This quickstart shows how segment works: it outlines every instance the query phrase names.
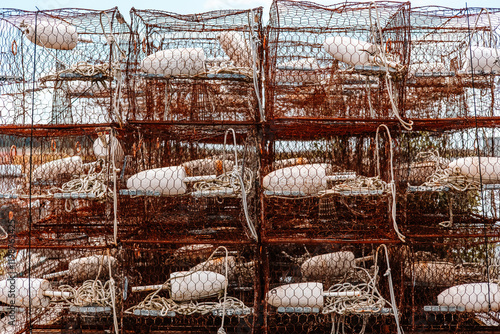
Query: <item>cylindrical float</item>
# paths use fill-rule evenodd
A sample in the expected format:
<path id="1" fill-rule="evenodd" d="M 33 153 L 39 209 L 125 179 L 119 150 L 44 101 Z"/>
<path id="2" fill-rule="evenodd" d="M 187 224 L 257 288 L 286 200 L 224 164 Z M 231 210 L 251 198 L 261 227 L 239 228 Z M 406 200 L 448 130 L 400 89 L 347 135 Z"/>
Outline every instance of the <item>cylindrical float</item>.
<path id="1" fill-rule="evenodd" d="M 115 167 L 120 168 L 125 156 L 124 152 L 120 143 L 117 138 L 109 134 L 105 134 L 107 135 L 100 136 L 94 141 L 93 146 L 93 150 L 96 157 L 103 159 L 106 161 L 113 161 L 110 159 L 114 159 Z"/>
<path id="2" fill-rule="evenodd" d="M 234 64 L 239 67 L 252 67 L 253 60 L 252 62 L 251 50 L 247 42 L 242 34 L 238 32 L 232 31 L 221 32 L 217 37 L 223 50 L 229 57 Z"/>
<path id="3" fill-rule="evenodd" d="M 340 176 L 328 175 L 332 169 L 332 165 L 324 163 L 319 164 L 305 164 L 278 169 L 270 173 L 263 178 L 263 187 L 269 191 L 280 192 L 299 192 L 303 194 L 315 194 L 320 191 L 327 189 L 327 181 L 336 179 Z"/>
<path id="4" fill-rule="evenodd" d="M 348 37 L 334 36 L 336 37 L 330 37 L 326 39 L 323 45 L 324 50 L 331 55 L 337 60 L 341 61 L 353 66 L 360 65 L 371 65 L 371 54 L 376 53 L 376 48 L 373 44 Z"/>
<path id="5" fill-rule="evenodd" d="M 51 274 L 44 275 L 43 278 L 48 279 L 64 276 L 68 276 L 71 280 L 78 281 L 93 280 L 97 278 L 109 278 L 109 264 L 113 269 L 116 265 L 116 258 L 105 255 L 91 255 L 93 256 L 79 258 L 71 261 L 68 265 L 68 270 L 63 271 Z"/>
<path id="6" fill-rule="evenodd" d="M 190 271 L 209 271 L 217 273 L 225 276 L 226 268 L 226 257 L 220 257 L 214 259 L 203 262 L 191 268 Z M 227 267 L 228 279 L 230 280 L 234 279 L 235 274 L 236 262 L 236 258 L 233 256 L 227 256 Z"/>
<path id="7" fill-rule="evenodd" d="M 467 157 L 465 158 L 460 158 L 450 163 L 449 167 L 459 172 L 466 177 L 471 178 L 477 181 L 481 179 L 483 183 L 489 184 L 498 183 L 500 182 L 500 158 L 496 157 Z M 481 168 L 479 170 L 479 164 Z"/>
<path id="8" fill-rule="evenodd" d="M 500 49 L 474 46 L 466 50 L 466 57 L 467 61 L 464 70 L 467 71 L 471 71 L 471 66 L 475 73 L 476 72 L 485 72 L 500 71 Z M 470 53 L 473 53 L 471 58 Z"/>
<path id="9" fill-rule="evenodd" d="M 302 307 L 321 308 L 323 307 L 324 297 L 355 297 L 360 296 L 360 292 L 355 290 L 351 291 L 332 292 L 324 291 L 322 283 L 314 282 L 305 282 L 303 283 L 293 283 L 277 287 L 271 290 L 267 294 L 267 302 L 271 305 L 277 307 Z"/>
<path id="10" fill-rule="evenodd" d="M 187 177 L 185 168 L 181 166 L 171 166 L 160 168 L 152 169 L 140 172 L 130 177 L 127 181 L 127 188 L 131 190 L 150 191 L 159 192 L 165 195 L 178 195 L 185 194 L 187 189 L 186 182 L 194 182 L 204 180 L 212 180 L 216 178 L 216 175 L 211 175 Z"/>
<path id="11" fill-rule="evenodd" d="M 34 278 L 12 278 L 8 279 L 0 280 L 0 302 L 10 305 L 13 305 L 19 307 L 29 307 L 40 308 L 49 306 L 51 299 L 48 297 L 55 296 L 59 296 L 64 294 L 67 298 L 71 295 L 66 292 L 52 291 L 51 288 L 50 282 L 44 279 Z"/>
<path id="12" fill-rule="evenodd" d="M 342 251 L 319 255 L 311 258 L 302 263 L 301 268 L 302 276 L 311 280 L 324 278 L 328 276 L 341 276 L 347 273 L 353 269 L 355 265 L 355 257 L 353 253 L 349 251 Z"/>
<path id="13" fill-rule="evenodd" d="M 41 19 L 36 22 L 36 28 L 35 26 L 35 22 L 29 24 L 25 30 L 26 37 L 32 42 L 44 47 L 49 48 L 63 50 L 70 50 L 76 47 L 78 40 L 78 34 L 75 27 L 63 21 L 54 19 Z"/>
<path id="14" fill-rule="evenodd" d="M 166 77 L 175 76 L 189 76 L 196 75 L 200 73 L 206 72 L 205 59 L 205 55 L 202 48 L 179 48 L 159 51 L 153 54 L 148 56 L 141 61 L 140 66 L 141 70 L 146 73 L 153 74 L 162 75 Z"/>
<path id="15" fill-rule="evenodd" d="M 453 263 L 442 261 L 418 261 L 413 264 L 413 266 L 406 266 L 404 271 L 405 275 L 409 278 L 414 282 L 419 284 L 434 285 L 447 285 L 455 279 L 455 266 Z"/>
<path id="16" fill-rule="evenodd" d="M 38 179 L 54 179 L 63 174 L 80 174 L 83 172 L 83 168 L 82 161 L 80 155 L 71 157 L 55 160 L 45 163 L 36 168 L 33 172 L 33 179 L 37 180 Z"/>
<path id="17" fill-rule="evenodd" d="M 486 312 L 491 311 L 495 312 L 500 310 L 500 293 L 498 285 L 495 283 L 471 283 L 469 284 L 458 285 L 447 289 L 440 293 L 437 298 L 439 305 L 447 306 L 464 307 L 467 312 Z"/>

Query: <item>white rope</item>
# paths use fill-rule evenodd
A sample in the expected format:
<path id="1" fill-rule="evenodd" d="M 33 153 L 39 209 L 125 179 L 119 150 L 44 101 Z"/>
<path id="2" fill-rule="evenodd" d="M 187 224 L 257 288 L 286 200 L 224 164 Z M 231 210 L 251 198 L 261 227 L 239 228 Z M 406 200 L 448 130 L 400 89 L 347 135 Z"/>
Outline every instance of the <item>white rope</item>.
<path id="1" fill-rule="evenodd" d="M 379 136 L 379 131 L 381 127 L 385 129 L 388 135 L 388 139 L 390 150 L 390 172 L 391 180 L 388 185 L 392 196 L 391 207 L 391 215 L 393 223 L 393 227 L 399 239 L 403 242 L 405 242 L 405 237 L 399 230 L 397 223 L 397 209 L 396 186 L 394 177 L 393 156 L 393 150 L 392 139 L 389 128 L 384 124 L 382 124 L 377 127 L 375 140 L 376 144 L 377 169 L 378 176 L 380 176 L 379 146 L 378 142 Z"/>
<path id="2" fill-rule="evenodd" d="M 228 252 L 227 248 L 223 246 L 219 246 L 209 257 L 206 262 L 210 261 L 220 249 L 225 250 L 225 277 L 226 283 L 224 288 L 223 297 L 217 302 L 200 302 L 195 301 L 183 302 L 177 302 L 170 298 L 162 297 L 158 295 L 161 290 L 170 290 L 170 280 L 188 276 L 194 272 L 191 270 L 181 275 L 177 275 L 168 279 L 160 288 L 146 296 L 146 298 L 138 304 L 126 310 L 125 313 L 132 314 L 134 310 L 154 310 L 159 312 L 161 316 L 166 316 L 168 312 L 173 312 L 184 315 L 201 314 L 203 315 L 215 311 L 222 310 L 222 322 L 218 332 L 220 334 L 226 333 L 223 328 L 226 310 L 229 308 L 242 309 L 242 316 L 252 313 L 251 309 L 245 305 L 242 301 L 236 298 L 227 296 L 228 276 Z"/>
<path id="3" fill-rule="evenodd" d="M 108 282 L 109 282 L 109 287 L 111 302 L 111 304 L 113 312 L 113 319 L 115 334 L 119 334 L 119 329 L 118 322 L 116 306 L 115 283 L 113 276 L 111 263 L 110 259 L 111 259 L 110 251 L 108 248 L 107 250 L 108 262 L 107 260 L 108 266 L 109 276 L 110 278 Z"/>
<path id="4" fill-rule="evenodd" d="M 251 36 L 250 40 L 251 52 L 252 57 L 253 79 L 254 88 L 257 100 L 261 121 L 265 121 L 266 119 L 264 110 L 261 99 L 259 85 L 258 77 L 259 73 L 259 63 L 257 51 L 257 48 L 260 43 L 260 38 L 256 35 L 254 27 L 254 21 L 255 15 L 252 9 L 249 13 L 250 31 Z"/>
<path id="5" fill-rule="evenodd" d="M 9 236 L 9 235 L 5 229 L 0 225 L 0 230 L 3 235 L 0 238 L 0 240 L 4 240 L 8 238 Z"/>
<path id="6" fill-rule="evenodd" d="M 391 78 L 389 70 L 389 61 L 388 61 L 383 42 L 383 38 L 381 24 L 378 10 L 377 6 L 375 2 L 370 2 L 370 13 L 373 4 L 374 5 L 377 22 L 378 34 L 379 32 L 380 47 L 382 54 L 381 58 L 377 56 L 377 62 L 381 61 L 386 71 L 385 78 L 386 87 L 393 112 L 395 116 L 403 127 L 405 129 L 410 131 L 412 130 L 413 122 L 412 120 L 406 121 L 401 118 L 399 110 L 395 102 L 394 95 Z M 373 28 L 371 21 L 371 12 L 370 14 L 370 24 Z"/>
<path id="7" fill-rule="evenodd" d="M 80 75 L 85 77 L 89 77 L 94 76 L 99 74 L 107 76 L 113 68 L 108 63 L 98 64 L 90 64 L 86 62 L 78 62 L 71 66 L 61 70 L 55 72 L 54 74 L 50 74 L 40 78 L 41 83 L 42 82 L 56 80 L 60 80 L 60 74 L 75 74 Z"/>

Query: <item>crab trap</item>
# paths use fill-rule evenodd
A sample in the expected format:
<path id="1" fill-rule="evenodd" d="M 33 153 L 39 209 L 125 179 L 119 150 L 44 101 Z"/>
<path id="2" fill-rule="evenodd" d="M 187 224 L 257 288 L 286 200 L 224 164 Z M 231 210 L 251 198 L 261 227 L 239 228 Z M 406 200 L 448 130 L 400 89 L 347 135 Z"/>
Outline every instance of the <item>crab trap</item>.
<path id="1" fill-rule="evenodd" d="M 182 122 L 213 122 L 254 123 L 260 120 L 263 107 L 261 102 L 262 30 L 262 7 L 253 9 L 216 11 L 198 14 L 183 15 L 167 12 L 131 9 L 132 27 L 135 33 L 129 56 L 131 89 L 134 94 L 129 118 L 135 120 Z"/>
<path id="2" fill-rule="evenodd" d="M 32 12 L 10 9 L 3 10 L 0 15 L 0 27 L 2 34 L 0 61 L 2 68 L 0 73 L 1 85 L 0 91 L 1 97 L 2 125 L 61 124 L 89 124 L 119 122 L 123 121 L 122 109 L 126 104 L 123 98 L 126 94 L 124 87 L 127 54 L 131 31 L 117 8 L 107 10 L 61 9 Z"/>

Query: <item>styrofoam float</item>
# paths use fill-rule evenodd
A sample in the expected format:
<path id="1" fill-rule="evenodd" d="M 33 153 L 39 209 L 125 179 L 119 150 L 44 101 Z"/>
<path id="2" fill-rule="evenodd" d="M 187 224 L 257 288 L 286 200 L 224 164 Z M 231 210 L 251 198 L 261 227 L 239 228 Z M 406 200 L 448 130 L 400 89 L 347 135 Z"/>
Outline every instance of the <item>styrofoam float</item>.
<path id="1" fill-rule="evenodd" d="M 82 161 L 80 156 L 75 156 L 66 158 L 54 160 L 43 164 L 36 168 L 33 172 L 33 179 L 53 179 L 57 178 L 60 174 L 80 174 L 83 170 L 83 166 Z"/>
<path id="2" fill-rule="evenodd" d="M 343 297 L 347 296 L 352 297 L 361 295 L 359 291 L 331 292 L 323 291 L 323 283 L 313 282 L 305 282 L 303 283 L 293 283 L 277 287 L 271 290 L 267 294 L 267 302 L 271 305 L 277 307 L 301 307 L 322 308 L 324 303 L 324 297 Z"/>
<path id="3" fill-rule="evenodd" d="M 341 276 L 347 273 L 353 269 L 355 265 L 355 257 L 353 253 L 349 251 L 342 251 L 319 255 L 311 258 L 302 263 L 301 268 L 302 276 L 308 279 L 314 279 L 323 278 L 327 276 Z"/>
<path id="4" fill-rule="evenodd" d="M 432 285 L 447 285 L 455 279 L 455 266 L 453 263 L 442 261 L 419 261 L 415 262 L 413 266 L 407 266 L 404 271 L 405 275 L 411 279 L 416 283 Z"/>
<path id="5" fill-rule="evenodd" d="M 209 271 L 198 271 L 194 272 L 188 271 L 176 272 L 170 274 L 170 279 L 169 283 L 170 289 L 170 299 L 181 302 L 202 299 L 216 295 L 225 289 L 227 285 L 227 281 L 224 275 Z M 152 285 L 148 286 L 132 287 L 132 292 L 153 291 L 160 289 L 167 289 L 167 286 L 163 285 Z"/>
<path id="6" fill-rule="evenodd" d="M 55 273 L 47 274 L 42 277 L 45 279 L 50 279 L 63 276 L 67 276 L 76 281 L 95 280 L 99 273 L 99 278 L 105 278 L 109 277 L 109 264 L 113 269 L 116 265 L 116 258 L 105 255 L 91 255 L 93 256 L 79 258 L 71 261 L 68 265 L 68 270 Z"/>
<path id="7" fill-rule="evenodd" d="M 466 50 L 466 58 L 467 60 L 463 70 L 470 71 L 471 69 L 471 64 L 474 72 L 485 72 L 500 71 L 500 49 L 481 47 L 476 46 Z"/>
<path id="8" fill-rule="evenodd" d="M 138 173 L 130 177 L 127 181 L 127 188 L 131 190 L 152 191 L 157 191 L 165 195 L 178 195 L 185 194 L 187 189 L 186 182 L 195 182 L 203 180 L 212 180 L 216 178 L 216 175 L 210 175 L 187 177 L 185 168 L 181 166 L 172 166 L 147 170 Z"/>
<path id="9" fill-rule="evenodd" d="M 140 66 L 141 70 L 146 73 L 153 74 L 162 75 L 166 77 L 175 76 L 189 76 L 196 75 L 200 73 L 206 72 L 205 59 L 205 54 L 202 48 L 180 48 L 178 49 L 171 49 L 159 51 L 146 57 L 141 61 Z"/>
<path id="10" fill-rule="evenodd" d="M 373 65 L 373 61 L 375 60 L 374 55 L 379 51 L 379 47 L 371 43 L 347 37 L 337 36 L 333 37 L 330 37 L 326 39 L 323 45 L 324 50 L 338 60 L 346 63 L 352 66 L 360 65 L 365 66 Z M 388 61 L 388 65 L 391 67 L 395 67 L 398 65 L 392 61 Z"/>
<path id="11" fill-rule="evenodd" d="M 341 180 L 339 175 L 326 175 L 331 172 L 332 166 L 325 163 L 320 164 L 307 164 L 288 167 L 278 169 L 270 173 L 263 178 L 263 187 L 268 190 L 276 192 L 300 192 L 304 194 L 314 194 L 322 190 L 327 189 L 327 180 Z"/>
<path id="12" fill-rule="evenodd" d="M 451 162 L 448 167 L 460 172 L 463 175 L 474 180 L 479 181 L 481 175 L 482 182 L 487 184 L 500 182 L 500 158 L 496 157 L 467 157 L 465 158 L 460 158 L 456 160 Z M 481 167 L 479 170 L 479 163 L 480 162 Z"/>
<path id="13" fill-rule="evenodd" d="M 471 283 L 451 287 L 445 290 L 438 295 L 437 300 L 439 305 L 448 306 L 463 306 L 467 312 L 486 312 L 491 311 L 495 312 L 500 310 L 500 295 L 499 286 L 494 283 Z"/>
<path id="14" fill-rule="evenodd" d="M 238 32 L 232 31 L 221 32 L 217 37 L 225 54 L 226 53 L 236 66 L 241 67 L 252 67 L 252 59 L 250 47 L 242 34 Z"/>
<path id="15" fill-rule="evenodd" d="M 220 257 L 214 259 L 203 262 L 191 268 L 190 271 L 210 271 L 218 273 L 225 276 L 226 268 L 226 257 Z M 231 280 L 234 278 L 236 265 L 236 258 L 233 256 L 227 256 L 227 267 L 228 279 Z"/>
<path id="16" fill-rule="evenodd" d="M 44 47 L 49 48 L 63 50 L 70 50 L 76 47 L 78 40 L 78 34 L 75 27 L 63 21 L 54 19 L 41 19 L 36 22 L 36 28 L 35 26 L 35 22 L 29 24 L 25 30 L 26 37 L 32 42 Z"/>
<path id="17" fill-rule="evenodd" d="M 59 296 L 71 297 L 71 293 L 51 290 L 50 282 L 44 279 L 34 278 L 13 278 L 9 279 L 0 280 L 0 302 L 19 307 L 32 307 L 36 308 L 47 307 L 50 303 L 51 297 L 61 297 Z"/>
<path id="18" fill-rule="evenodd" d="M 110 159 L 114 159 L 114 162 L 117 168 L 122 166 L 119 165 L 123 162 L 125 154 L 120 143 L 116 137 L 109 134 L 103 135 L 105 136 L 100 136 L 94 141 L 93 146 L 94 155 L 98 158 L 104 159 L 106 161 L 113 161 Z"/>

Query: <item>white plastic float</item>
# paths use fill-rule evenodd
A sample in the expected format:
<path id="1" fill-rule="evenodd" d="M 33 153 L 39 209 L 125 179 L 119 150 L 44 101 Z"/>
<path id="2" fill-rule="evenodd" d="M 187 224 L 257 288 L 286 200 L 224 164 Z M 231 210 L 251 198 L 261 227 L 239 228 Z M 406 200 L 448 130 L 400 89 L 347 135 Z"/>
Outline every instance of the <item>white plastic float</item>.
<path id="1" fill-rule="evenodd" d="M 50 282 L 44 279 L 34 278 L 14 278 L 10 279 L 5 279 L 0 281 L 0 302 L 19 307 L 29 307 L 40 308 L 49 306 L 52 297 L 61 297 L 63 296 L 67 298 L 71 297 L 71 293 L 51 290 Z"/>
<path id="2" fill-rule="evenodd" d="M 110 158 L 114 159 L 115 164 L 117 168 L 121 168 L 120 164 L 123 162 L 125 154 L 120 143 L 116 137 L 112 135 L 107 134 L 103 136 L 100 136 L 94 141 L 93 146 L 94 155 L 98 158 L 103 159 L 107 161 L 112 161 Z"/>
<path id="3" fill-rule="evenodd" d="M 499 286 L 494 283 L 471 283 L 451 287 L 445 290 L 438 295 L 437 300 L 439 305 L 446 306 L 464 307 L 466 312 L 486 312 L 491 311 L 495 312 L 500 310 L 500 295 Z"/>
<path id="4" fill-rule="evenodd" d="M 405 275 L 410 278 L 413 282 L 422 284 L 435 285 L 447 285 L 455 279 L 455 266 L 453 263 L 442 261 L 419 261 L 414 263 L 413 267 L 411 266 L 407 266 L 404 271 Z"/>
<path id="5" fill-rule="evenodd" d="M 185 194 L 187 189 L 186 182 L 195 182 L 203 180 L 212 180 L 216 179 L 216 175 L 208 175 L 187 177 L 185 168 L 181 166 L 172 166 L 170 167 L 159 168 L 142 171 L 130 177 L 127 181 L 127 188 L 131 190 L 150 191 L 159 192 L 165 195 L 178 195 Z"/>
<path id="6" fill-rule="evenodd" d="M 485 72 L 500 71 L 500 50 L 493 48 L 481 47 L 475 46 L 477 47 L 471 47 L 471 50 L 467 49 L 466 52 L 466 57 L 467 61 L 463 69 L 466 71 L 471 71 L 471 64 L 474 72 Z M 470 53 L 473 53 L 471 58 Z"/>
<path id="7" fill-rule="evenodd" d="M 79 174 L 83 172 L 83 166 L 82 161 L 80 156 L 75 156 L 66 158 L 54 160 L 43 164 L 36 168 L 33 172 L 33 179 L 53 179 L 57 178 L 60 174 Z"/>
<path id="8" fill-rule="evenodd" d="M 364 66 L 369 66 L 373 65 L 375 58 L 374 56 L 379 52 L 379 47 L 371 43 L 347 37 L 336 36 L 334 37 L 330 37 L 326 39 L 323 45 L 324 50 L 338 60 L 353 66 L 359 65 Z M 390 67 L 395 67 L 398 65 L 391 61 L 387 62 Z"/>
<path id="9" fill-rule="evenodd" d="M 70 50 L 76 47 L 78 40 L 78 34 L 75 27 L 61 20 L 51 19 L 41 19 L 36 22 L 36 27 L 34 22 L 28 25 L 24 32 L 25 32 L 27 38 L 32 42 L 44 47 L 49 48 L 63 50 Z"/>
<path id="10" fill-rule="evenodd" d="M 171 273 L 169 282 L 170 288 L 170 298 L 175 301 L 182 302 L 201 299 L 216 295 L 225 289 L 227 285 L 227 281 L 224 275 L 209 271 L 198 271 L 194 272 L 188 271 Z M 160 289 L 167 289 L 166 285 L 152 285 L 146 286 L 132 287 L 132 292 L 153 291 Z"/>
<path id="11" fill-rule="evenodd" d="M 328 276 L 341 276 L 351 271 L 355 267 L 356 263 L 367 258 L 356 259 L 353 253 L 349 251 L 339 251 L 341 252 L 336 252 L 315 256 L 302 263 L 301 268 L 302 276 L 308 279 L 319 279 Z"/>
<path id="12" fill-rule="evenodd" d="M 498 183 L 500 182 L 500 158 L 496 157 L 467 157 L 465 158 L 460 158 L 456 160 L 451 162 L 448 167 L 452 168 L 467 177 L 479 181 L 481 175 L 482 182 L 487 184 Z M 479 171 L 479 160 L 481 167 Z"/>
<path id="13" fill-rule="evenodd" d="M 242 34 L 234 31 L 221 32 L 217 37 L 221 46 L 223 50 L 229 57 L 233 62 L 235 66 L 242 67 L 252 67 L 252 59 L 250 47 L 245 39 Z"/>
<path id="14" fill-rule="evenodd" d="M 267 302 L 271 305 L 277 307 L 301 307 L 322 308 L 324 304 L 324 297 L 349 297 L 360 296 L 360 291 L 330 292 L 325 292 L 323 289 L 323 284 L 316 282 L 305 282 L 303 283 L 293 283 L 277 287 L 271 290 L 267 294 Z"/>
<path id="15" fill-rule="evenodd" d="M 112 268 L 116 266 L 116 259 L 113 257 L 109 257 L 106 255 L 92 255 L 92 256 L 80 258 L 71 261 L 68 265 L 68 270 L 44 275 L 43 279 L 51 279 L 66 276 L 70 277 L 73 281 L 79 281 L 92 280 L 96 279 L 99 273 L 101 278 L 105 277 L 109 277 L 109 264 Z"/>
<path id="16" fill-rule="evenodd" d="M 178 49 L 171 49 L 159 51 L 153 54 L 148 56 L 141 61 L 140 67 L 143 72 L 150 74 L 162 75 L 166 77 L 175 76 L 191 76 L 206 72 L 205 59 L 205 55 L 202 48 L 180 48 Z"/>
<path id="17" fill-rule="evenodd" d="M 299 192 L 303 194 L 315 194 L 320 191 L 327 189 L 327 182 L 330 180 L 335 181 L 339 181 L 354 177 L 354 174 L 345 175 L 341 174 L 335 175 L 328 175 L 332 167 L 331 165 L 324 163 L 319 164 L 308 164 L 300 165 L 278 169 L 270 173 L 263 178 L 263 186 L 266 190 L 283 193 L 288 192 Z"/>

